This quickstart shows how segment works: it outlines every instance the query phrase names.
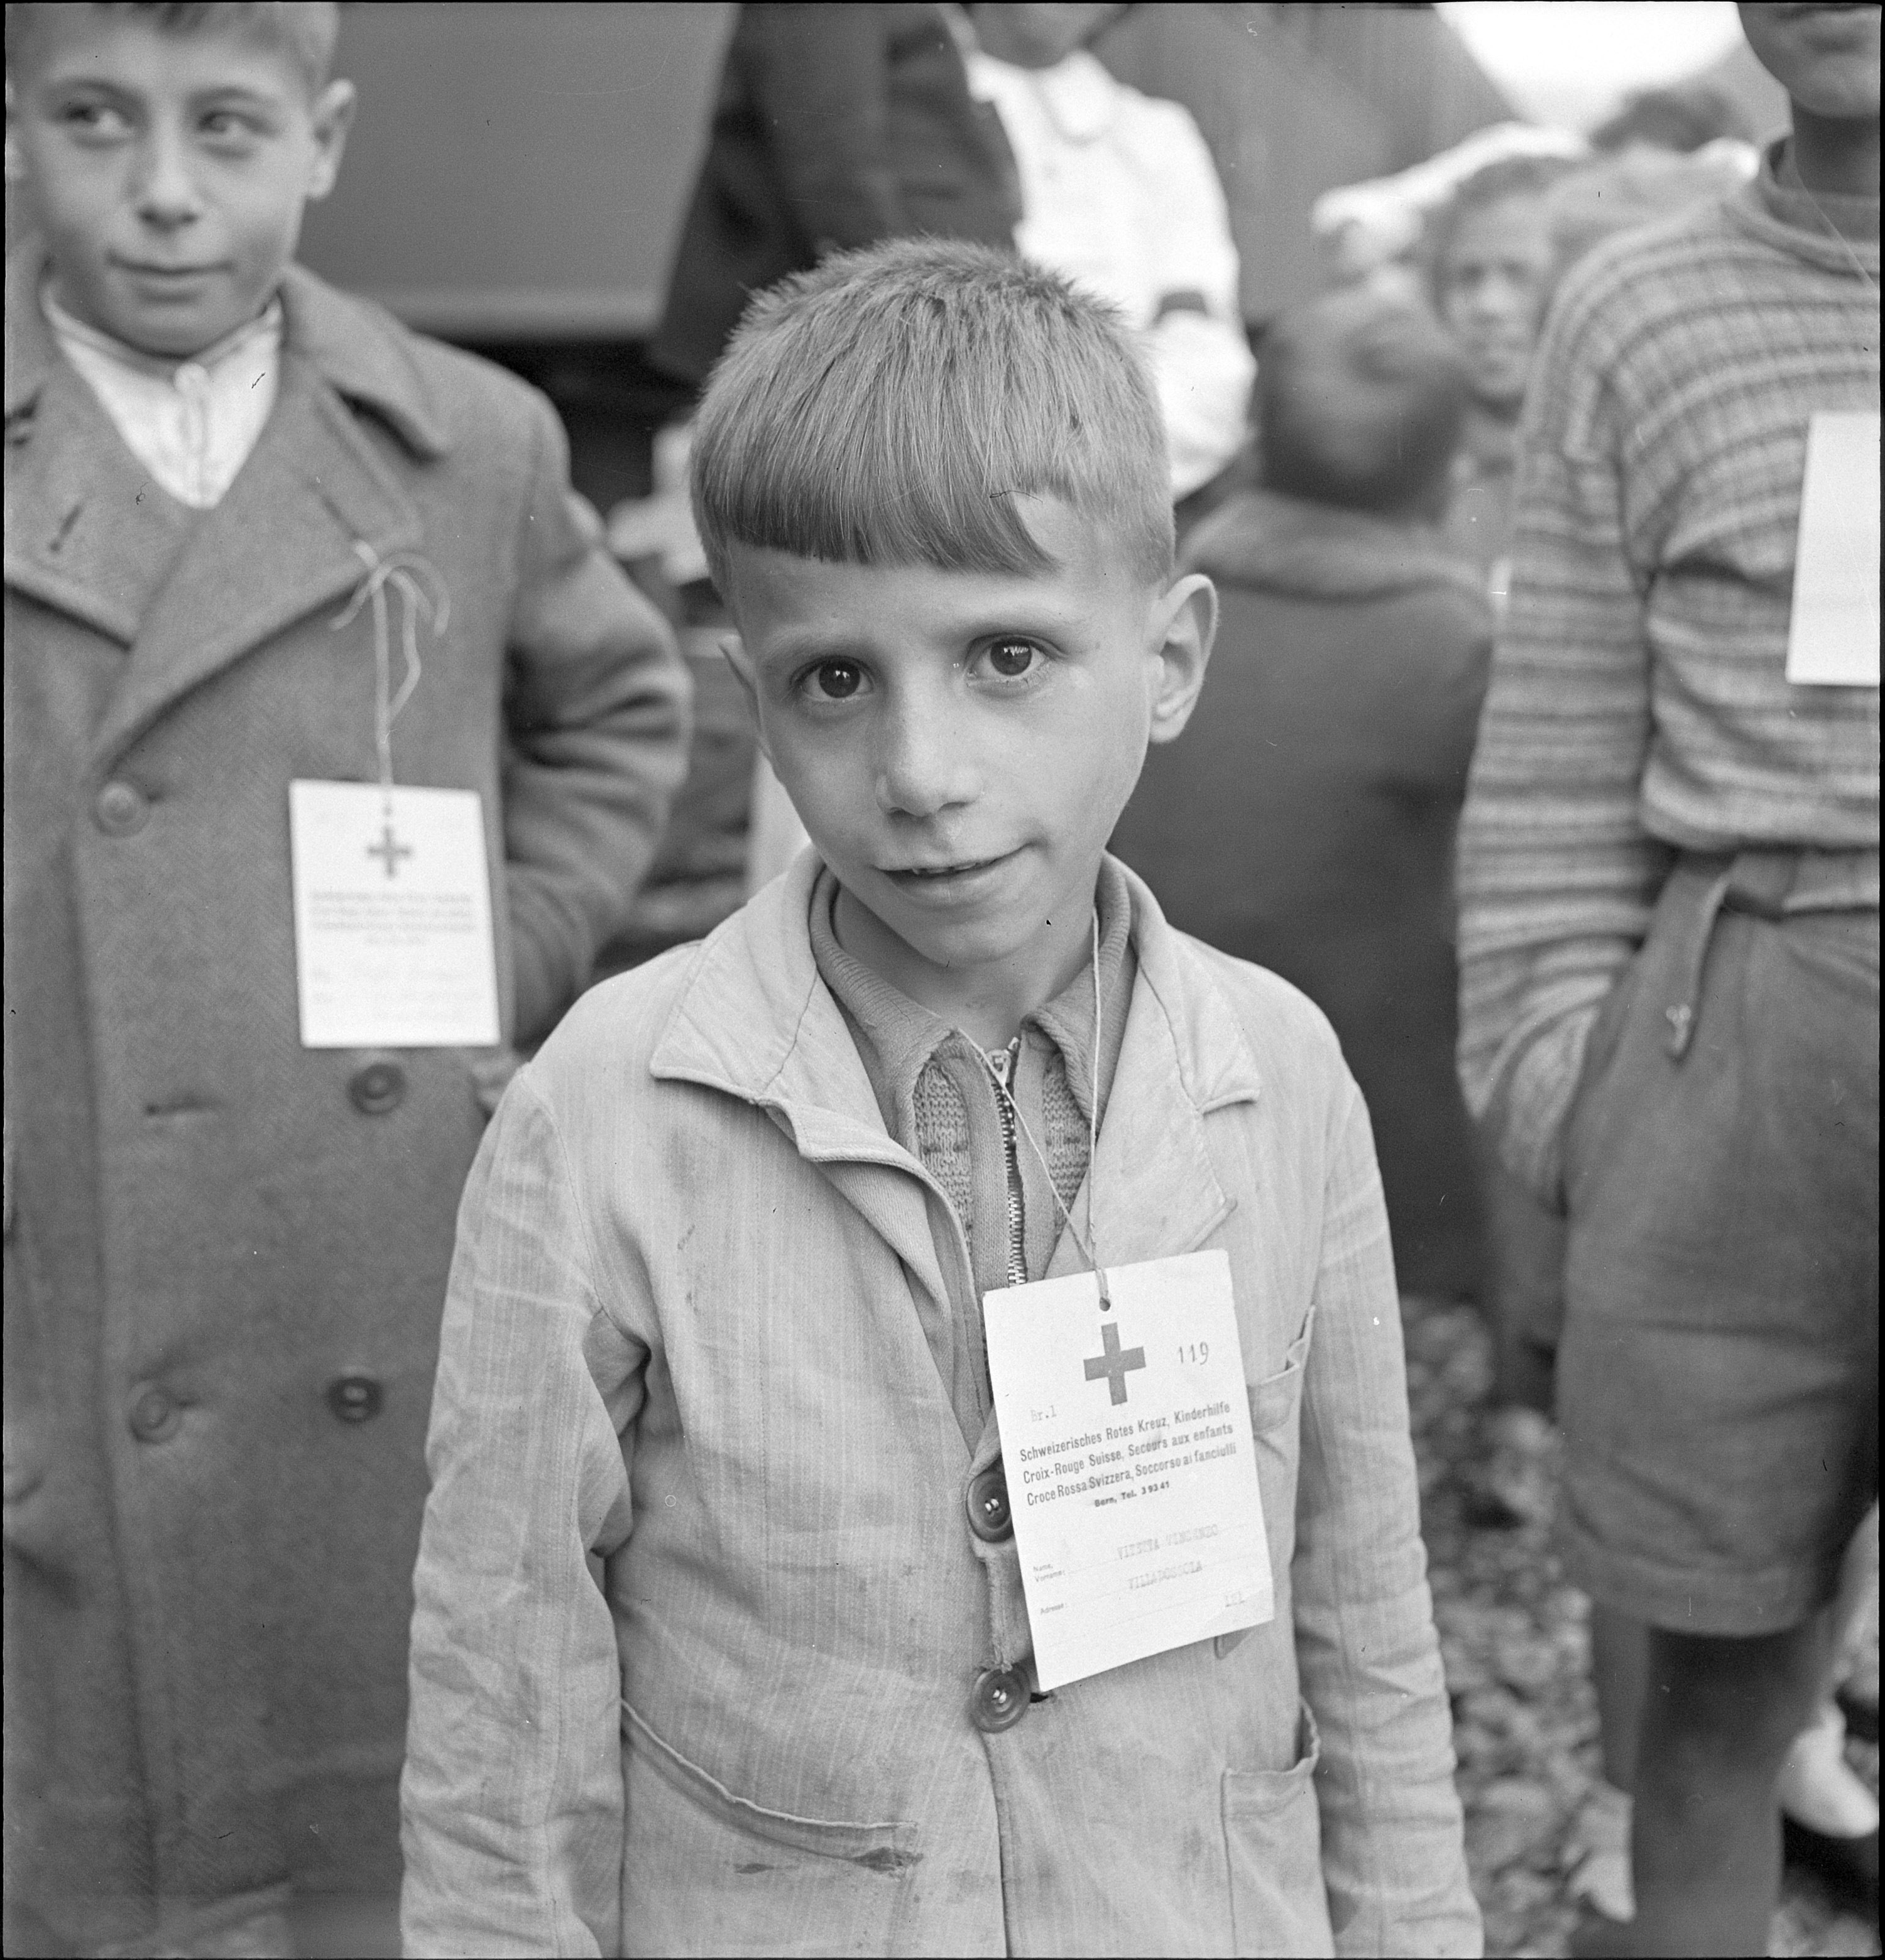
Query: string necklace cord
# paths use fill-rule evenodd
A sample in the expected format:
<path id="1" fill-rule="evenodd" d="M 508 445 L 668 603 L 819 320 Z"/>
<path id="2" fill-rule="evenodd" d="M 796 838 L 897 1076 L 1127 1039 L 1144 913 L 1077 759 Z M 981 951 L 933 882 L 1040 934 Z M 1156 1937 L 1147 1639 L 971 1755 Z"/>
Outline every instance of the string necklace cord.
<path id="1" fill-rule="evenodd" d="M 1850 240 L 1824 210 L 1814 194 L 1798 177 L 1797 165 L 1794 173 L 1801 190 L 1822 223 L 1843 249 L 1863 283 L 1872 291 L 1876 299 L 1880 290 L 1875 279 L 1866 270 Z"/>
<path id="2" fill-rule="evenodd" d="M 365 540 L 355 540 L 354 549 L 366 570 L 359 586 L 331 625 L 333 631 L 342 630 L 365 606 L 371 605 L 373 616 L 375 670 L 374 737 L 380 788 L 387 791 L 394 787 L 390 746 L 393 724 L 417 689 L 422 671 L 418 644 L 418 622 L 422 617 L 431 625 L 435 638 L 444 636 L 449 622 L 450 593 L 436 568 L 419 553 L 400 551 L 383 558 Z M 391 689 L 390 616 L 385 588 L 390 584 L 401 597 L 401 636 L 405 669 L 396 695 Z"/>
<path id="3" fill-rule="evenodd" d="M 1091 920 L 1091 970 L 1094 1004 L 1094 1029 L 1089 1086 L 1089 1156 L 1086 1182 L 1087 1231 L 1083 1233 L 1058 1189 L 1049 1160 L 1033 1133 L 1020 1106 L 987 1052 L 977 1047 L 991 1080 L 1046 1176 L 1049 1189 L 1068 1229 L 1096 1277 L 1103 1311 L 1110 1310 L 1111 1303 L 1105 1271 L 1098 1258 L 1094 1189 L 1097 1176 L 1100 1061 L 1103 1051 L 1097 908 Z"/>

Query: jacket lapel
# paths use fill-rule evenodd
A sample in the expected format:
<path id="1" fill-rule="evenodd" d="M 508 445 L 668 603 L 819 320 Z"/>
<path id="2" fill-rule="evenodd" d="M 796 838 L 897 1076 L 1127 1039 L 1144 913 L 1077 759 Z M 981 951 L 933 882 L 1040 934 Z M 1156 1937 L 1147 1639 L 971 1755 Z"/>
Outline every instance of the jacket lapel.
<path id="1" fill-rule="evenodd" d="M 1099 1136 L 1097 1158 L 1074 1209 L 1107 1267 L 1174 1256 L 1193 1250 L 1229 1215 L 1239 1200 L 1224 1190 L 1208 1147 L 1204 1119 L 1213 1110 L 1259 1097 L 1261 1080 L 1240 1022 L 1199 950 L 1171 930 L 1146 885 L 1128 869 L 1138 969 L 1123 1042 Z M 1064 1231 L 1047 1272 L 1049 1278 L 1085 1269 L 1086 1258 L 1071 1233 Z"/>
<path id="2" fill-rule="evenodd" d="M 947 1314 L 949 1293 L 932 1234 L 927 1193 L 947 1202 L 922 1165 L 890 1138 L 842 1016 L 817 972 L 805 925 L 819 862 L 811 851 L 709 938 L 651 1061 L 657 1077 L 699 1082 L 766 1109 L 904 1265 L 926 1297 L 919 1311 Z M 1087 1188 L 1074 1209 L 1084 1226 L 1087 1199 L 1097 1191 L 1099 1254 L 1108 1266 L 1170 1256 L 1194 1250 L 1235 1207 L 1218 1176 L 1205 1138 L 1205 1118 L 1212 1111 L 1259 1096 L 1262 1083 L 1240 1023 L 1199 951 L 1170 929 L 1148 886 L 1128 869 L 1138 969 L 1121 1053 Z M 1082 1271 L 1086 1261 L 1071 1233 L 1064 1231 L 1046 1277 Z M 992 1422 L 982 1435 L 976 1461 L 993 1453 Z"/>
<path id="3" fill-rule="evenodd" d="M 124 447 L 109 418 L 81 377 L 60 355 L 38 302 L 41 262 L 37 252 L 22 249 L 8 261 L 6 285 L 5 441 L 14 455 L 7 473 L 5 517 L 5 576 L 7 584 L 130 647 L 195 520 L 149 479 Z"/>
<path id="4" fill-rule="evenodd" d="M 929 1195 L 947 1203 L 921 1164 L 887 1134 L 869 1080 L 839 1009 L 817 971 L 805 924 L 819 861 L 807 851 L 788 872 L 710 936 L 651 1061 L 658 1079 L 696 1081 L 765 1109 L 909 1271 L 920 1293 L 919 1314 L 947 1317 L 949 1293 L 929 1223 Z M 911 1325 L 908 1337 L 920 1341 L 922 1328 Z M 927 1349 L 920 1365 L 936 1373 Z"/>

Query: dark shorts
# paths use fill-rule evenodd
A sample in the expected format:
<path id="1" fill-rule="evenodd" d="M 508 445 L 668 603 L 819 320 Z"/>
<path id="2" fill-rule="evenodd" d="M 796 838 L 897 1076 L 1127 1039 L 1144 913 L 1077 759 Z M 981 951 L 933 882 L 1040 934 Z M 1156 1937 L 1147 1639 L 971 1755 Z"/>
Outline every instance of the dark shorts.
<path id="1" fill-rule="evenodd" d="M 1767 852 L 1743 854 L 1729 885 L 1725 860 L 1683 859 L 1661 896 L 1648 939 L 1606 1003 L 1594 1032 L 1566 1141 L 1568 1249 L 1557 1392 L 1565 1448 L 1565 1542 L 1572 1577 L 1600 1602 L 1662 1628 L 1746 1637 L 1794 1627 L 1834 1595 L 1842 1551 L 1877 1491 L 1879 918 L 1877 909 L 1781 913 L 1780 905 L 1828 860 Z"/>

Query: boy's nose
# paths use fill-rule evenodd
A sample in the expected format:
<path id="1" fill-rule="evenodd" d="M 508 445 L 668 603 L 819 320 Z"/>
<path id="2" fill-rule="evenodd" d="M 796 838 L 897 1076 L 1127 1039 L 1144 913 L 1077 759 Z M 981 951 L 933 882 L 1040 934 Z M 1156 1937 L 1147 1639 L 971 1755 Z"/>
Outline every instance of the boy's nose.
<path id="1" fill-rule="evenodd" d="M 945 708 L 906 703 L 887 718 L 874 788 L 879 805 L 885 814 L 927 818 L 975 799 L 977 771 L 960 731 Z"/>
<path id="2" fill-rule="evenodd" d="M 139 149 L 133 199 L 139 216 L 147 223 L 168 230 L 189 222 L 201 213 L 203 201 L 183 143 L 160 131 L 154 133 Z"/>

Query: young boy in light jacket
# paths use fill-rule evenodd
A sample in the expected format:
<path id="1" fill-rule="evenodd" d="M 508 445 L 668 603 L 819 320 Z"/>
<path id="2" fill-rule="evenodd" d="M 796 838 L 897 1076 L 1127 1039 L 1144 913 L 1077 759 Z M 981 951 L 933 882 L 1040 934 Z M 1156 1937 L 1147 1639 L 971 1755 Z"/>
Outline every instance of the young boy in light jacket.
<path id="1" fill-rule="evenodd" d="M 1215 607 L 1207 578 L 1177 579 L 1156 398 L 1116 320 L 1053 275 L 970 245 L 908 241 L 833 260 L 757 301 L 706 396 L 694 460 L 696 517 L 739 632 L 727 648 L 814 847 L 713 936 L 592 991 L 506 1094 L 466 1191 L 443 1338 L 417 1595 L 405 1812 L 409 1952 L 1476 1952 L 1440 1665 L 1424 1574 L 1393 1268 L 1367 1115 L 1323 1017 L 1284 982 L 1169 929 L 1145 886 L 1103 852 L 1147 747 L 1180 732 L 1203 679 Z M 1246 1506 L 1206 1516 L 1202 1471 L 1139 1471 L 1134 1436 L 1196 1303 L 1136 1306 L 1151 1262 L 1228 1278 L 1219 1350 L 1239 1411 L 1208 1454 L 1253 1468 Z M 1042 1659 L 1069 1626 L 1102 1645 L 1183 1588 L 1207 1544 L 1262 1529 L 1268 1549 L 1249 1585 L 1275 1605 L 1097 1672 Z M 1054 1621 L 1038 1528 L 1049 1503 L 1149 1523 L 1177 1491 L 1175 1528 L 1110 1547 L 1111 1608 Z M 1017 1376 L 1011 1340 L 1075 1300 L 1075 1335 L 1048 1376 Z M 1075 1481 L 1044 1484 L 1038 1428 L 1065 1401 Z"/>

